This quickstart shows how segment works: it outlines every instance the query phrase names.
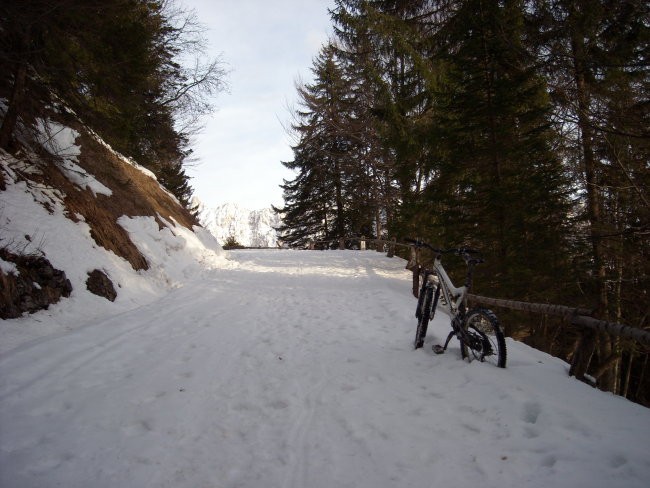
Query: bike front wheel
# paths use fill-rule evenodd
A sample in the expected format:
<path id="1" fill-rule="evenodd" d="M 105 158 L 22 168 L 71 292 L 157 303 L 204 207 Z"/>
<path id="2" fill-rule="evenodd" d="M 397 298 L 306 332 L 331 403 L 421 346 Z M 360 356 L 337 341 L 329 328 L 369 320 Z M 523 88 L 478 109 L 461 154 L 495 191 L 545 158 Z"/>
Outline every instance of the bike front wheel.
<path id="1" fill-rule="evenodd" d="M 425 337 L 427 332 L 428 324 L 430 318 L 433 295 L 433 289 L 430 287 L 423 286 L 421 292 L 425 295 L 420 297 L 418 304 L 418 308 L 416 315 L 418 318 L 418 322 L 414 344 L 414 348 L 417 349 L 423 347 Z"/>
<path id="2" fill-rule="evenodd" d="M 490 363 L 498 367 L 505 368 L 507 355 L 506 350 L 505 338 L 497 318 L 495 314 L 489 309 L 477 308 L 469 311 L 463 324 L 464 332 L 463 334 L 464 338 L 461 342 L 461 349 L 462 357 L 471 360 L 477 360 Z"/>

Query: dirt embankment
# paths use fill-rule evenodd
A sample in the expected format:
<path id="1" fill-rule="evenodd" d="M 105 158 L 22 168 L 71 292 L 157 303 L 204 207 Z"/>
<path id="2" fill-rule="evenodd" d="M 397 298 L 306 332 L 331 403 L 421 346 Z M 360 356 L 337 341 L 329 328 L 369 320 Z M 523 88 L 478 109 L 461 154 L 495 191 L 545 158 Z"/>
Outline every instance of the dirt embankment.
<path id="1" fill-rule="evenodd" d="M 172 195 L 167 192 L 149 172 L 133 164 L 112 150 L 70 113 L 44 108 L 33 121 L 23 122 L 25 127 L 31 127 L 38 119 L 50 121 L 75 131 L 78 135 L 73 143 L 80 151 L 76 158 L 76 166 L 110 190 L 110 195 L 98 193 L 74 183 L 61 169 L 62 157 L 35 142 L 39 138 L 26 130 L 25 135 L 15 140 L 10 152 L 11 156 L 21 162 L 26 171 L 13 171 L 12 178 L 24 181 L 29 185 L 37 185 L 48 188 L 63 196 L 66 216 L 73 221 L 85 220 L 91 230 L 91 235 L 97 244 L 127 260 L 135 270 L 146 270 L 149 266 L 146 259 L 132 242 L 128 234 L 117 222 L 121 216 L 153 216 L 161 228 L 164 224 L 159 217 L 172 221 L 191 229 L 196 222 L 191 215 Z M 47 302 L 52 303 L 69 294 L 69 281 L 62 275 L 60 290 L 51 290 L 42 283 L 32 287 L 34 298 L 30 295 L 16 274 L 6 273 L 0 270 L 0 280 L 3 290 L 0 297 L 0 304 L 5 308 L 14 308 L 19 305 L 9 302 L 17 300 L 30 306 L 22 307 L 22 311 L 34 311 L 33 303 L 39 303 L 37 308 L 47 308 Z M 2 258 L 17 265 L 20 258 L 20 275 L 29 276 L 30 261 L 7 251 Z M 10 179 L 4 166 L 0 164 L 0 198 Z M 33 261 L 43 268 L 45 256 Z M 43 207 L 48 208 L 48 202 L 42 202 Z M 51 299 L 41 301 L 42 295 Z M 34 269 L 35 277 L 41 272 Z M 52 269 L 55 274 L 60 271 Z"/>

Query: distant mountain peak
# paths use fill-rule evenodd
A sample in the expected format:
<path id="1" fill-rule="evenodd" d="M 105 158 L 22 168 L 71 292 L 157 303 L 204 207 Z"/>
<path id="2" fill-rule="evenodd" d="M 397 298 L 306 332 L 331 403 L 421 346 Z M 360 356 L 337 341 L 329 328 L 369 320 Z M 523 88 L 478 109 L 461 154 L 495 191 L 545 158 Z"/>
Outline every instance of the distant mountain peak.
<path id="1" fill-rule="evenodd" d="M 277 235 L 275 229 L 281 223 L 280 218 L 270 207 L 253 210 L 234 202 L 228 202 L 209 208 L 196 197 L 192 203 L 198 207 L 198 213 L 201 224 L 212 233 L 222 245 L 231 235 L 242 245 L 248 247 L 277 247 Z"/>

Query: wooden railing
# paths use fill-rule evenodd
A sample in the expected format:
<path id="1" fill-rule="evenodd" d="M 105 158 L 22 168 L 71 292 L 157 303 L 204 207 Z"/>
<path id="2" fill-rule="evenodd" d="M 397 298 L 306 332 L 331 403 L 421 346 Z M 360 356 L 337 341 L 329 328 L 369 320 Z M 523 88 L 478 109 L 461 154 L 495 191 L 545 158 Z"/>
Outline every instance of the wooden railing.
<path id="1" fill-rule="evenodd" d="M 504 308 L 514 310 L 545 314 L 548 315 L 559 316 L 572 325 L 590 328 L 598 332 L 606 333 L 610 335 L 633 340 L 645 345 L 650 346 L 650 331 L 625 325 L 623 324 L 601 320 L 589 316 L 592 312 L 588 310 L 557 305 L 524 302 L 492 298 L 469 294 L 470 301 L 484 305 Z"/>
<path id="2" fill-rule="evenodd" d="M 346 237 L 337 239 L 313 241 L 309 241 L 308 245 L 308 249 L 313 250 L 326 248 L 331 249 L 336 248 L 340 250 L 347 249 L 346 242 L 359 242 L 358 250 L 367 250 L 374 247 L 377 252 L 387 252 L 387 257 L 393 257 L 395 252 L 396 247 L 402 247 L 407 248 L 412 246 L 396 242 L 396 238 L 390 239 L 380 239 L 360 237 L 355 236 L 353 237 Z"/>
<path id="3" fill-rule="evenodd" d="M 470 294 L 468 297 L 471 302 L 489 306 L 548 315 L 557 316 L 563 319 L 565 323 L 586 328 L 614 336 L 636 341 L 650 347 L 650 331 L 618 323 L 601 320 L 591 317 L 592 311 L 560 305 L 525 302 L 493 298 Z M 421 265 L 418 250 L 412 245 L 399 243 L 394 239 L 367 239 L 363 236 L 342 238 L 338 240 L 338 249 L 346 249 L 346 242 L 359 242 L 359 249 L 364 250 L 374 246 L 377 252 L 387 252 L 387 257 L 394 257 L 396 247 L 410 248 L 409 258 L 406 268 L 413 272 L 413 293 L 416 298 L 419 292 L 419 273 Z M 311 241 L 308 249 L 316 249 L 320 245 L 327 245 L 330 249 L 337 240 Z"/>

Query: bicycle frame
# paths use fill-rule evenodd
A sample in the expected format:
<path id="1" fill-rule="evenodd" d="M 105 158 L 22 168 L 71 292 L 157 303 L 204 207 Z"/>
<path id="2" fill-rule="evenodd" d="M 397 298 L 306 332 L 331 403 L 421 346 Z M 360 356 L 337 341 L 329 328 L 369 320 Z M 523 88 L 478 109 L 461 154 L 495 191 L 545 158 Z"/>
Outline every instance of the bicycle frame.
<path id="1" fill-rule="evenodd" d="M 467 286 L 458 287 L 454 286 L 442 264 L 440 256 L 434 260 L 433 268 L 435 272 L 428 275 L 428 279 L 434 286 L 439 284 L 443 299 L 444 309 L 449 315 L 453 317 L 457 316 L 459 312 L 465 309 L 465 303 L 467 292 Z"/>
<path id="2" fill-rule="evenodd" d="M 468 266 L 465 285 L 457 287 L 453 284 L 442 263 L 441 254 L 437 253 L 433 265 L 433 271 L 425 274 L 426 279 L 430 282 L 432 286 L 440 286 L 440 291 L 436 290 L 436 297 L 432 311 L 432 315 L 434 314 L 439 302 L 438 298 L 441 291 L 443 298 L 443 309 L 453 318 L 464 314 L 467 310 L 467 296 L 472 284 L 473 268 L 477 261 L 473 259 L 466 253 L 460 253 Z"/>

